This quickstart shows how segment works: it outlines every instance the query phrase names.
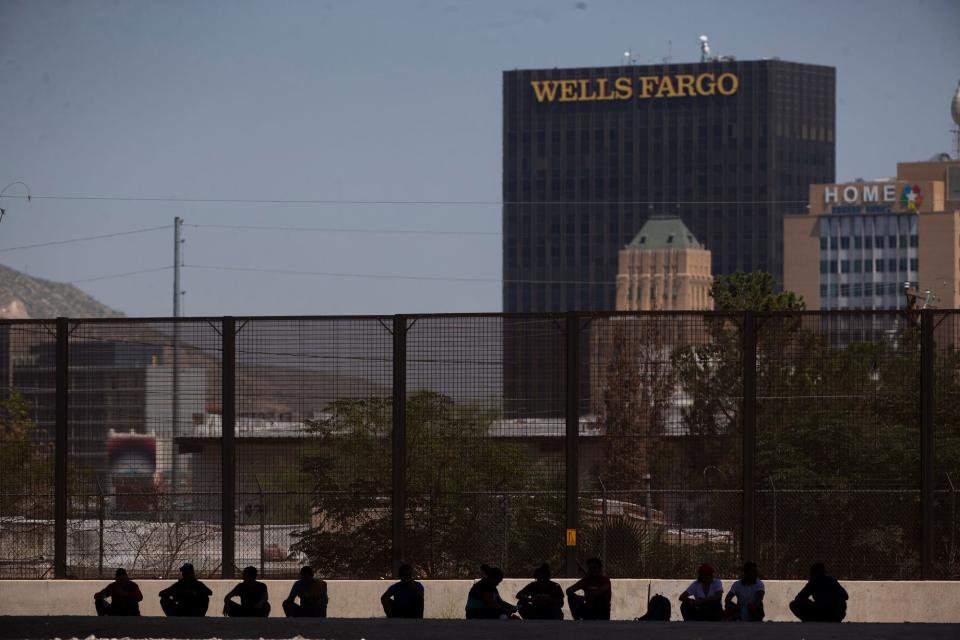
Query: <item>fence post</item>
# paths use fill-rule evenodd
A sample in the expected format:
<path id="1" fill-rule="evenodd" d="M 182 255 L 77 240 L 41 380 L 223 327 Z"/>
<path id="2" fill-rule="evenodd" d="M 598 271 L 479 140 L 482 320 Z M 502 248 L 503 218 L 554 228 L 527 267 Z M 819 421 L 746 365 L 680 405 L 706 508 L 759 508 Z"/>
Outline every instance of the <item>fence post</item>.
<path id="1" fill-rule="evenodd" d="M 236 326 L 234 317 L 226 316 L 222 320 L 221 332 L 222 340 L 222 369 L 221 373 L 222 395 L 221 420 L 222 424 L 221 477 L 222 504 L 221 509 L 221 527 L 222 545 L 221 572 L 223 578 L 235 578 L 235 572 L 235 394 L 235 350 Z"/>
<path id="2" fill-rule="evenodd" d="M 755 561 L 755 513 L 754 509 L 756 436 L 756 368 L 757 364 L 756 321 L 755 313 L 749 310 L 744 312 L 742 354 L 742 377 L 743 395 L 742 414 L 742 492 L 742 522 L 743 532 L 742 536 L 741 561 Z"/>
<path id="3" fill-rule="evenodd" d="M 64 317 L 57 317 L 56 322 L 55 370 L 55 408 L 54 493 L 54 577 L 62 579 L 67 577 L 67 518 L 68 484 L 67 478 L 69 375 L 69 320 Z"/>
<path id="4" fill-rule="evenodd" d="M 934 541 L 933 537 L 934 481 L 934 386 L 935 382 L 934 361 L 934 311 L 924 308 L 921 312 L 921 352 L 920 357 L 921 371 L 920 444 L 921 490 L 920 494 L 921 506 L 921 546 L 920 550 L 921 578 L 926 580 L 933 579 L 933 555 Z"/>
<path id="5" fill-rule="evenodd" d="M 566 398 L 565 417 L 566 421 L 565 442 L 565 515 L 566 537 L 564 575 L 570 577 L 576 577 L 576 536 L 578 525 L 579 493 L 578 452 L 580 397 L 579 379 L 580 355 L 580 319 L 577 311 L 568 311 L 566 319 Z"/>
<path id="6" fill-rule="evenodd" d="M 392 564 L 395 574 L 404 560 L 405 512 L 406 506 L 406 386 L 407 318 L 402 315 L 395 315 L 393 319 L 393 370 L 392 425 Z"/>

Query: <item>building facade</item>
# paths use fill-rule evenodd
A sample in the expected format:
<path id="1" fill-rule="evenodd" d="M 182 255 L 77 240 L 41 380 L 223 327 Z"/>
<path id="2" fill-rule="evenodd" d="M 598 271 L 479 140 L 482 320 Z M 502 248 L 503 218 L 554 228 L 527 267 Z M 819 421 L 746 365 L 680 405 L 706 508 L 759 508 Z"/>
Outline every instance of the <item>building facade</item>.
<path id="1" fill-rule="evenodd" d="M 810 309 L 899 309 L 907 307 L 905 289 L 910 286 L 930 305 L 942 308 L 957 308 L 960 301 L 960 161 L 939 158 L 934 161 L 898 163 L 896 177 L 880 181 L 810 185 L 809 215 L 787 216 L 784 220 L 785 266 L 784 287 L 802 295 Z"/>
<path id="2" fill-rule="evenodd" d="M 673 310 L 704 310 L 714 308 L 710 294 L 711 276 L 711 253 L 700 244 L 679 217 L 653 216 L 646 221 L 632 242 L 619 252 L 619 271 L 617 277 L 616 311 Z"/>
<path id="3" fill-rule="evenodd" d="M 761 269 L 783 277 L 782 216 L 805 211 L 808 184 L 834 180 L 835 69 L 775 60 L 745 61 L 722 60 L 702 63 L 568 69 L 517 70 L 503 73 L 503 306 L 506 313 L 614 309 L 620 252 L 654 210 L 679 216 L 696 237 L 711 249 L 712 273 L 720 274 Z"/>

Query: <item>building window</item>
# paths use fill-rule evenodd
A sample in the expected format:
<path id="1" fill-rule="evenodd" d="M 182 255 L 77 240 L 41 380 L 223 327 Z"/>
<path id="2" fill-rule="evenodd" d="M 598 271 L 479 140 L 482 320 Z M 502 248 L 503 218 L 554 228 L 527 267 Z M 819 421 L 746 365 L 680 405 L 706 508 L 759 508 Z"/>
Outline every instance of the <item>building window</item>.
<path id="1" fill-rule="evenodd" d="M 838 296 L 838 293 L 839 287 L 837 283 L 834 283 L 830 285 L 830 297 L 834 298 Z"/>
<path id="2" fill-rule="evenodd" d="M 862 247 L 862 238 L 859 236 L 855 236 L 854 239 L 854 249 L 861 249 Z"/>
<path id="3" fill-rule="evenodd" d="M 862 287 L 861 283 L 853 283 L 852 288 L 852 293 L 853 297 L 861 297 Z"/>
<path id="4" fill-rule="evenodd" d="M 848 260 L 845 260 L 841 261 L 841 272 L 844 273 L 849 273 L 850 271 L 850 261 Z"/>
<path id="5" fill-rule="evenodd" d="M 863 283 L 863 293 L 865 297 L 873 297 L 873 283 L 869 282 Z"/>
<path id="6" fill-rule="evenodd" d="M 821 260 L 820 263 L 820 274 L 824 274 L 828 273 L 828 261 L 826 260 Z"/>
<path id="7" fill-rule="evenodd" d="M 872 273 L 873 269 L 873 261 L 872 259 L 868 259 L 863 261 L 864 271 L 866 273 Z"/>
<path id="8" fill-rule="evenodd" d="M 873 248 L 873 237 L 871 236 L 865 236 L 864 239 L 864 248 L 869 250 Z"/>
<path id="9" fill-rule="evenodd" d="M 850 247 L 850 238 L 848 237 L 844 237 L 840 238 L 840 248 L 843 249 L 849 249 Z"/>
<path id="10" fill-rule="evenodd" d="M 830 263 L 830 273 L 838 273 L 838 261 L 836 260 L 831 260 Z"/>
<path id="11" fill-rule="evenodd" d="M 899 271 L 902 272 L 906 272 L 907 270 L 907 259 L 905 258 L 900 258 L 899 261 Z"/>
<path id="12" fill-rule="evenodd" d="M 888 247 L 892 249 L 897 247 L 897 236 L 893 235 L 889 235 L 888 238 Z"/>
<path id="13" fill-rule="evenodd" d="M 844 283 L 840 285 L 840 296 L 843 297 L 849 297 L 850 289 L 850 285 L 846 283 Z"/>
<path id="14" fill-rule="evenodd" d="M 884 271 L 884 260 L 880 259 L 876 260 L 876 272 L 879 273 L 883 273 Z"/>
<path id="15" fill-rule="evenodd" d="M 827 238 L 822 236 L 821 236 L 819 240 L 820 242 L 820 250 L 823 250 L 822 251 L 827 249 Z"/>
<path id="16" fill-rule="evenodd" d="M 918 272 L 918 259 L 916 258 L 911 258 L 910 261 L 910 271 L 914 272 Z"/>
<path id="17" fill-rule="evenodd" d="M 827 297 L 827 294 L 828 288 L 826 284 L 821 284 L 820 287 L 820 297 L 823 298 Z"/>
<path id="18" fill-rule="evenodd" d="M 875 247 L 878 249 L 883 249 L 885 246 L 884 237 L 882 236 L 876 236 L 875 239 Z"/>
<path id="19" fill-rule="evenodd" d="M 862 261 L 858 259 L 853 262 L 853 272 L 856 273 L 861 273 L 862 269 Z"/>
<path id="20" fill-rule="evenodd" d="M 887 271 L 891 273 L 895 272 L 897 268 L 897 262 L 895 258 L 889 258 L 887 261 Z"/>
<path id="21" fill-rule="evenodd" d="M 910 247 L 915 248 L 919 247 L 918 246 L 918 235 L 914 234 L 910 236 Z"/>
<path id="22" fill-rule="evenodd" d="M 838 247 L 838 242 L 836 237 L 831 237 L 830 240 L 830 248 L 835 251 Z"/>
<path id="23" fill-rule="evenodd" d="M 899 241 L 899 246 L 902 248 L 906 248 L 908 245 L 908 237 L 905 235 L 901 235 Z"/>

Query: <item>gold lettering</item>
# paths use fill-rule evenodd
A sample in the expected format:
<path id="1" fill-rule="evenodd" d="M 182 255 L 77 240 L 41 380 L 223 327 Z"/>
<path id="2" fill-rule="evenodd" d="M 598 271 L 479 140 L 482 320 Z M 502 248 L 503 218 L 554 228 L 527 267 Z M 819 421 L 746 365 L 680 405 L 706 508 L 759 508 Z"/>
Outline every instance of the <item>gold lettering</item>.
<path id="1" fill-rule="evenodd" d="M 592 101 L 598 99 L 598 95 L 590 93 L 590 89 L 589 85 L 590 81 L 585 79 L 578 80 L 580 95 L 577 101 Z"/>
<path id="2" fill-rule="evenodd" d="M 705 73 L 698 76 L 695 84 L 698 95 L 714 95 L 715 91 L 715 74 L 711 73 Z M 704 81 L 709 81 L 708 85 L 704 87 Z"/>
<path id="3" fill-rule="evenodd" d="M 638 78 L 640 85 L 640 91 L 638 97 L 643 98 L 649 98 L 651 93 L 655 87 L 657 78 L 653 76 L 645 76 Z"/>
<path id="4" fill-rule="evenodd" d="M 633 95 L 633 88 L 629 77 L 618 77 L 615 81 L 615 86 L 617 94 L 617 98 L 623 100 L 630 99 Z"/>
<path id="5" fill-rule="evenodd" d="M 576 89 L 578 82 L 577 80 L 561 80 L 560 85 L 561 89 L 560 102 L 576 101 L 577 99 Z"/>
<path id="6" fill-rule="evenodd" d="M 677 93 L 674 87 L 673 82 L 670 76 L 663 76 L 660 80 L 661 83 L 655 97 L 677 97 Z"/>
<path id="7" fill-rule="evenodd" d="M 680 96 L 695 96 L 696 92 L 693 85 L 694 83 L 694 76 L 684 74 L 676 76 L 676 84 L 677 94 Z"/>
<path id="8" fill-rule="evenodd" d="M 717 79 L 717 91 L 722 95 L 727 96 L 732 95 L 737 92 L 739 85 L 739 79 L 735 74 L 728 72 L 720 75 Z M 725 79 L 729 80 L 729 85 L 725 88 L 724 83 Z"/>
<path id="9" fill-rule="evenodd" d="M 531 81 L 531 85 L 533 88 L 537 101 L 541 103 L 545 100 L 552 103 L 556 97 L 559 84 L 557 81 L 549 80 L 547 81 Z"/>
<path id="10" fill-rule="evenodd" d="M 608 81 L 605 77 L 597 80 L 598 90 L 597 100 L 611 100 L 616 98 L 616 95 L 612 92 L 610 92 L 607 86 Z"/>

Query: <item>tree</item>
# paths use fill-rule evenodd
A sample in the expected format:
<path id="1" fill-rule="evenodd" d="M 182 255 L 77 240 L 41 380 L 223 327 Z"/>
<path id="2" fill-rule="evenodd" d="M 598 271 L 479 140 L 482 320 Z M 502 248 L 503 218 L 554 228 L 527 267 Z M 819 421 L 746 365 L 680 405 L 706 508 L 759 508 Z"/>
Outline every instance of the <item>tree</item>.
<path id="1" fill-rule="evenodd" d="M 14 389 L 7 398 L 0 400 L 0 501 L 0 515 L 6 516 L 15 515 L 30 518 L 43 518 L 52 516 L 52 498 L 48 495 L 53 483 L 53 469 L 51 452 L 38 438 L 38 426 L 31 420 L 29 402 Z"/>
<path id="2" fill-rule="evenodd" d="M 538 492 L 553 488 L 559 496 L 559 474 L 542 465 L 522 447 L 491 436 L 492 413 L 472 404 L 458 404 L 442 394 L 419 390 L 407 396 L 407 501 L 405 529 L 406 561 L 416 564 L 422 574 L 431 577 L 460 577 L 473 575 L 481 561 L 509 564 L 512 557 L 520 558 L 523 572 L 534 559 L 557 559 L 562 551 L 562 503 Z M 313 483 L 313 527 L 299 534 L 293 550 L 305 553 L 323 575 L 359 577 L 385 577 L 391 571 L 391 430 L 392 402 L 390 397 L 335 401 L 326 410 L 330 417 L 308 424 L 316 439 L 302 458 L 302 467 Z"/>
<path id="3" fill-rule="evenodd" d="M 758 271 L 749 273 L 737 272 L 727 276 L 717 276 L 711 285 L 710 294 L 714 301 L 714 309 L 720 311 L 800 311 L 806 309 L 803 297 L 788 291 L 776 292 L 776 279 L 769 273 Z"/>

